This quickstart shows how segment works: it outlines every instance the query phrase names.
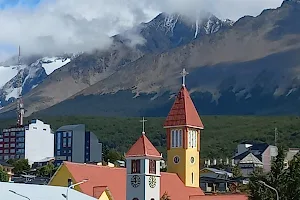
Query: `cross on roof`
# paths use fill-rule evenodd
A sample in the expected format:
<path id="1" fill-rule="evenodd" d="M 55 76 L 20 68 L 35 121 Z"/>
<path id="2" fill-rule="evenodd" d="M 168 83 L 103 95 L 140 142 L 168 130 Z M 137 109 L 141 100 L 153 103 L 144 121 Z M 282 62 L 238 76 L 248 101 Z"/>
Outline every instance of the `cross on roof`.
<path id="1" fill-rule="evenodd" d="M 145 120 L 144 116 L 142 120 L 139 121 L 143 124 L 142 133 L 145 134 L 145 122 L 148 120 Z"/>
<path id="2" fill-rule="evenodd" d="M 182 86 L 185 86 L 185 79 L 186 81 L 185 77 L 189 74 L 185 69 L 184 67 L 181 73 L 180 73 L 182 76 Z"/>

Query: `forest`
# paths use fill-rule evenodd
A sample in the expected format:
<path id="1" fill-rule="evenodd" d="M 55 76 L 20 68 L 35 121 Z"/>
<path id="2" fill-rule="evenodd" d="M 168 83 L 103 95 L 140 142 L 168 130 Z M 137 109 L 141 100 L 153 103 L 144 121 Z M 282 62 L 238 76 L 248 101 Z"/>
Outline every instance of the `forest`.
<path id="1" fill-rule="evenodd" d="M 201 158 L 228 158 L 232 157 L 237 144 L 246 141 L 266 142 L 269 144 L 275 144 L 275 137 L 274 130 L 276 127 L 278 131 L 277 144 L 286 148 L 299 147 L 300 141 L 300 117 L 296 116 L 200 116 L 205 127 L 201 134 Z M 111 117 L 79 116 L 67 116 L 47 117 L 39 116 L 37 118 L 51 125 L 53 131 L 64 125 L 75 124 L 85 124 L 87 130 L 91 131 L 97 135 L 99 139 L 103 144 L 104 148 L 117 151 L 122 155 L 127 152 L 128 148 L 136 141 L 141 134 L 142 128 L 141 118 Z M 145 128 L 146 134 L 157 149 L 166 157 L 166 133 L 163 128 L 164 118 L 146 118 Z M 1 130 L 15 124 L 15 120 L 0 120 L 0 126 Z M 24 121 L 32 120 L 29 118 Z"/>

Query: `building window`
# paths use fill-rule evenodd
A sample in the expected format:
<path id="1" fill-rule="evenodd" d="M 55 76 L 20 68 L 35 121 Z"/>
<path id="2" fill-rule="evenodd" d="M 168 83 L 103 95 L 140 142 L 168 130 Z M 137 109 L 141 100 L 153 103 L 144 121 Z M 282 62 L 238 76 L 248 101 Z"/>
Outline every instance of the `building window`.
<path id="1" fill-rule="evenodd" d="M 63 147 L 66 147 L 67 145 L 67 138 L 63 138 Z"/>
<path id="2" fill-rule="evenodd" d="M 4 151 L 5 154 L 8 154 L 9 152 L 8 148 L 7 150 L 6 148 Z"/>
<path id="3" fill-rule="evenodd" d="M 133 200 L 140 200 L 137 198 L 133 198 Z"/>
<path id="4" fill-rule="evenodd" d="M 191 148 L 196 148 L 197 146 L 197 131 L 195 130 L 189 130 L 188 133 L 188 147 Z"/>
<path id="5" fill-rule="evenodd" d="M 2 148 L 1 150 L 0 148 L 0 154 L 4 153 L 3 152 Z M 0 158 L 0 160 L 1 160 L 1 159 Z"/>
<path id="6" fill-rule="evenodd" d="M 177 130 L 172 130 L 171 133 L 171 147 L 174 148 L 182 147 L 182 130 L 180 129 L 175 129 Z"/>
<path id="7" fill-rule="evenodd" d="M 191 178 L 192 184 L 194 184 L 194 173 L 192 171 Z"/>
<path id="8" fill-rule="evenodd" d="M 10 135 L 9 132 L 6 132 L 5 134 L 4 132 L 4 136 L 9 136 Z"/>
<path id="9" fill-rule="evenodd" d="M 67 132 L 63 132 L 63 137 L 66 137 L 67 136 Z"/>
<path id="10" fill-rule="evenodd" d="M 10 138 L 11 143 L 12 142 L 15 142 L 15 138 Z"/>
<path id="11" fill-rule="evenodd" d="M 136 173 L 140 173 L 140 160 L 132 160 L 131 163 L 132 167 L 131 165 L 132 169 L 132 174 Z"/>
<path id="12" fill-rule="evenodd" d="M 15 148 L 13 147 L 15 147 L 15 143 L 11 143 L 10 146 L 11 147 Z"/>
<path id="13" fill-rule="evenodd" d="M 72 131 L 69 131 L 68 134 L 69 137 L 72 137 Z"/>
<path id="14" fill-rule="evenodd" d="M 11 132 L 10 136 L 11 134 L 11 136 L 15 136 L 15 132 Z"/>
<path id="15" fill-rule="evenodd" d="M 71 138 L 68 138 L 68 147 L 71 147 L 72 142 L 71 144 L 72 140 Z"/>
<path id="16" fill-rule="evenodd" d="M 156 161 L 154 160 L 150 160 L 149 163 L 149 173 L 154 174 L 156 174 Z"/>
<path id="17" fill-rule="evenodd" d="M 15 153 L 15 149 L 10 149 L 10 153 Z"/>
<path id="18" fill-rule="evenodd" d="M 4 148 L 9 148 L 9 144 L 4 144 Z"/>
<path id="19" fill-rule="evenodd" d="M 3 144 L 0 144 L 0 147 L 3 147 Z"/>
<path id="20" fill-rule="evenodd" d="M 9 142 L 9 138 L 4 138 L 4 142 Z"/>
<path id="21" fill-rule="evenodd" d="M 59 133 L 61 132 L 57 133 L 57 150 L 60 150 L 61 146 L 61 133 Z"/>

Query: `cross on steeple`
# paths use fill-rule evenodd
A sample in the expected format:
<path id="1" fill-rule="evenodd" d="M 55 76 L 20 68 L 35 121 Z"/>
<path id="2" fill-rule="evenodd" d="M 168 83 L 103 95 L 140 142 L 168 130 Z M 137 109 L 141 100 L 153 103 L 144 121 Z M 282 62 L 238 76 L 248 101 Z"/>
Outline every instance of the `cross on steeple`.
<path id="1" fill-rule="evenodd" d="M 148 120 L 145 120 L 144 116 L 142 120 L 139 121 L 142 123 L 143 126 L 142 129 L 142 134 L 145 134 L 145 122 Z"/>
<path id="2" fill-rule="evenodd" d="M 181 73 L 180 73 L 182 76 L 182 86 L 185 86 L 185 77 L 189 74 L 185 69 L 184 67 Z"/>

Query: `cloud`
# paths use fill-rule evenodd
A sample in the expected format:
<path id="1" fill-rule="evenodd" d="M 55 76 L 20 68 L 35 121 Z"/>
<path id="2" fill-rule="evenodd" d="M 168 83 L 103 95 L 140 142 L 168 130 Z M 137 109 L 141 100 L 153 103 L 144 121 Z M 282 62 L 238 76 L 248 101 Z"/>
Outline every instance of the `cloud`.
<path id="1" fill-rule="evenodd" d="M 139 23 L 148 21 L 161 12 L 166 12 L 168 13 L 177 12 L 185 14 L 201 14 L 201 11 L 206 10 L 211 12 L 222 18 L 230 18 L 235 20 L 244 15 L 256 15 L 266 8 L 272 8 L 280 6 L 282 0 L 150 0 L 67 0 L 44 0 L 33 7 L 20 4 L 0 10 L 0 22 L 1 26 L 0 39 L 0 45 L 3 43 L 16 46 L 20 44 L 24 52 L 28 54 L 47 54 L 74 53 L 84 51 L 89 51 L 95 49 L 106 49 L 111 43 L 110 36 L 118 33 L 130 28 Z M 138 38 L 141 42 L 142 39 L 135 36 L 131 38 Z"/>

